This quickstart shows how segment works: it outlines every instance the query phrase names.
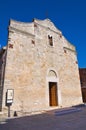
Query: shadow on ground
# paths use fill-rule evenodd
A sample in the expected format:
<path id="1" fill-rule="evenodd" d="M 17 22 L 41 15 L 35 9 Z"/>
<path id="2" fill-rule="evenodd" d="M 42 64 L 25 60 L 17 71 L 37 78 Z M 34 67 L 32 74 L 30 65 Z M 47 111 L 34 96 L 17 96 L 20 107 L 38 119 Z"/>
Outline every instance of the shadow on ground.
<path id="1" fill-rule="evenodd" d="M 86 130 L 86 107 L 82 106 L 77 106 L 73 107 L 68 109 L 68 108 L 61 110 L 63 109 L 58 110 L 48 111 L 45 113 L 37 115 L 23 117 L 19 117 L 10 119 L 8 119 L 4 122 L 1 122 L 0 126 L 0 130 L 67 130 L 65 129 L 70 130 Z"/>

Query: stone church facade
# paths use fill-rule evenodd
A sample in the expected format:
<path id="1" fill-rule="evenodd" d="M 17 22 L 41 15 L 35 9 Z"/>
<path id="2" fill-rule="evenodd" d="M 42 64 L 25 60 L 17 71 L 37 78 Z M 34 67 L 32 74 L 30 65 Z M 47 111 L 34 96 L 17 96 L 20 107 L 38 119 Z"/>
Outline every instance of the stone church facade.
<path id="1" fill-rule="evenodd" d="M 7 90 L 13 90 L 13 101 L 11 107 L 11 112 L 17 111 L 17 113 L 22 112 L 33 112 L 52 109 L 51 108 L 55 108 L 71 106 L 79 104 L 83 103 L 82 102 L 82 96 L 81 91 L 79 74 L 77 60 L 76 50 L 74 46 L 68 42 L 64 36 L 63 36 L 61 31 L 56 28 L 55 26 L 49 19 L 41 20 L 34 19 L 32 23 L 27 23 L 19 22 L 12 20 L 10 20 L 9 30 L 8 35 L 8 43 L 6 49 L 6 59 L 4 75 L 4 82 L 3 82 L 1 110 L 6 112 L 8 108 L 6 105 L 6 96 Z"/>

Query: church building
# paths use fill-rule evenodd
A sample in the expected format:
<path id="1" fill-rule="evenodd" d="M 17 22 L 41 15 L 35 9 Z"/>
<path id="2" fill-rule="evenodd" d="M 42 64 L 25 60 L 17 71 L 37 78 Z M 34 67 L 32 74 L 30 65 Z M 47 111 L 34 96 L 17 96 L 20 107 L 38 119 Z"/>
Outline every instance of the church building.
<path id="1" fill-rule="evenodd" d="M 61 31 L 57 28 L 55 26 L 52 21 L 48 19 L 42 20 L 34 19 L 33 22 L 29 23 L 19 22 L 18 21 L 10 20 L 10 22 L 8 30 L 8 42 L 6 47 L 1 50 L 0 54 L 1 64 L 0 63 L 1 69 L 2 71 L 0 76 L 1 80 L 0 93 L 0 111 L 7 113 L 9 105 L 10 105 L 10 109 L 12 116 L 15 111 L 19 114 L 20 113 L 29 113 L 41 111 L 49 110 L 53 108 L 67 107 L 77 105 L 82 103 L 82 96 L 80 84 L 79 72 L 78 68 L 77 55 L 76 51 L 75 46 L 70 43 L 63 35 Z"/>

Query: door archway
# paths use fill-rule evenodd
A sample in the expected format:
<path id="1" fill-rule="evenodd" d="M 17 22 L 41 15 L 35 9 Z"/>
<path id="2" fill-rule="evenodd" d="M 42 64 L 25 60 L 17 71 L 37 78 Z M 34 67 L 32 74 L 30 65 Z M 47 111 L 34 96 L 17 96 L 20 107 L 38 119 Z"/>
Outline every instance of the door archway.
<path id="1" fill-rule="evenodd" d="M 49 106 L 58 106 L 58 90 L 57 83 L 58 79 L 57 81 L 57 75 L 55 71 L 54 70 L 50 70 L 48 73 L 48 83 L 49 97 Z"/>

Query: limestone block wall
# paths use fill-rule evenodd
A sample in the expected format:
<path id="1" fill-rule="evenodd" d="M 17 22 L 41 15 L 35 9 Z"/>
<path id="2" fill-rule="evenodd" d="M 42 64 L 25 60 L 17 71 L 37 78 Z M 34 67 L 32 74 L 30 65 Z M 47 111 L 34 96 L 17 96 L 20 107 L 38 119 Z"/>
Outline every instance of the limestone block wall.
<path id="1" fill-rule="evenodd" d="M 12 111 L 32 112 L 33 111 L 45 110 L 50 108 L 49 101 L 49 81 L 53 82 L 57 82 L 58 86 L 57 85 L 57 90 L 58 106 L 69 106 L 77 104 L 82 103 L 82 98 L 79 78 L 77 61 L 75 47 L 69 43 L 68 42 L 64 37 L 61 32 L 57 29 L 51 21 L 47 20 L 42 21 L 38 20 L 33 20 L 35 21 L 29 24 L 16 22 L 11 20 L 9 28 L 8 46 L 7 51 L 7 55 L 5 73 L 4 85 L 3 104 L 3 110 L 8 108 L 5 105 L 7 88 L 8 89 L 14 89 L 14 99 L 11 108 Z M 50 46 L 49 43 L 48 35 L 52 36 L 53 44 L 53 46 Z M 55 71 L 56 75 L 56 77 L 53 76 L 49 77 L 49 73 L 51 70 Z"/>
<path id="2" fill-rule="evenodd" d="M 67 48 L 65 49 L 64 50 L 64 54 L 63 67 L 60 71 L 60 75 L 58 75 L 62 77 L 60 77 L 61 83 L 62 92 L 61 90 L 62 94 L 62 104 L 65 106 L 66 105 L 70 106 L 68 105 L 74 105 L 82 103 L 82 97 L 81 90 L 80 81 L 78 68 L 78 64 L 76 54 L 77 53 L 71 50 L 68 50 Z"/>

